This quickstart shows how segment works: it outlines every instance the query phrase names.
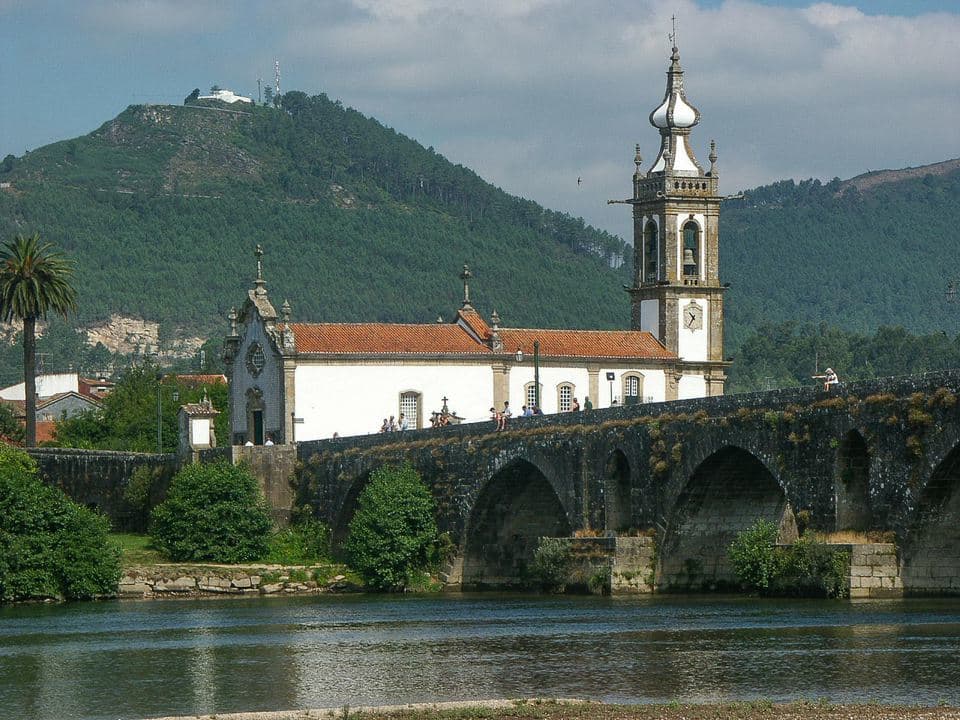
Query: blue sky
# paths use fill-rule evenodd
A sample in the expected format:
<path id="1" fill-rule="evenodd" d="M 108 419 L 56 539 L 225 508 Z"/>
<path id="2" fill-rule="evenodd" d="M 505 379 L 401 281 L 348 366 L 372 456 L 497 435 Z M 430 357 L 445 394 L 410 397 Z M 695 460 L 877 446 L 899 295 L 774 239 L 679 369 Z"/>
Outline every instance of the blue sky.
<path id="1" fill-rule="evenodd" d="M 195 86 L 205 90 L 214 84 L 255 95 L 258 77 L 272 80 L 274 57 L 281 61 L 283 88 L 330 95 L 470 167 L 496 185 L 625 236 L 630 224 L 625 209 L 605 202 L 628 194 L 635 142 L 652 162 L 659 139 L 646 117 L 663 95 L 671 15 L 676 14 L 688 97 L 703 115 L 691 138 L 697 156 L 705 161 L 711 137 L 718 143 L 723 191 L 730 192 L 787 177 L 848 177 L 870 170 L 920 165 L 960 156 L 960 0 L 864 0 L 827 3 L 762 0 L 597 0 L 273 0 L 86 0 L 82 2 L 0 0 L 0 66 L 5 70 L 4 102 L 0 103 L 0 157 L 90 132 L 132 103 L 179 103 Z"/>

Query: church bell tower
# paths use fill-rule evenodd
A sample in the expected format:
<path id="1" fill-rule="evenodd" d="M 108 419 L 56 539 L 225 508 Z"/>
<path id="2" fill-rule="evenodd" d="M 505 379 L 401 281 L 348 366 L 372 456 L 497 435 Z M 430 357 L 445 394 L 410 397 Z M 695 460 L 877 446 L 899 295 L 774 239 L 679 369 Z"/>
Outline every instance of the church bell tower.
<path id="1" fill-rule="evenodd" d="M 650 114 L 649 121 L 661 133 L 660 148 L 656 160 L 647 172 L 643 172 L 639 144 L 634 161 L 633 196 L 625 202 L 633 206 L 634 232 L 634 281 L 631 289 L 632 329 L 650 332 L 680 357 L 678 383 L 684 375 L 700 375 L 706 395 L 722 395 L 727 363 L 723 361 L 723 287 L 719 280 L 718 228 L 721 199 L 719 193 L 715 145 L 711 141 L 710 168 L 705 172 L 693 153 L 690 143 L 691 129 L 700 121 L 700 112 L 686 100 L 678 49 L 673 46 L 664 99 Z"/>

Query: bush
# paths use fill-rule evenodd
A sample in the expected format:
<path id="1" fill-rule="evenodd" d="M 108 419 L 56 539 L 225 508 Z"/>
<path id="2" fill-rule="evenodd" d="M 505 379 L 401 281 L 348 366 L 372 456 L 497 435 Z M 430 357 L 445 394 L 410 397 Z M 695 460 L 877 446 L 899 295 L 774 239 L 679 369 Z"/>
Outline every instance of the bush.
<path id="1" fill-rule="evenodd" d="M 739 533 L 728 549 L 728 556 L 737 578 L 748 591 L 763 593 L 770 587 L 771 581 L 778 571 L 779 558 L 776 552 L 776 543 L 779 531 L 777 526 L 771 522 L 760 519 L 755 522 L 753 526 Z"/>
<path id="2" fill-rule="evenodd" d="M 172 480 L 166 500 L 154 509 L 151 516 L 151 534 L 154 546 L 170 559 L 176 561 L 206 561 L 228 563 L 248 562 L 262 558 L 267 553 L 267 541 L 273 524 L 256 480 L 245 467 L 223 462 L 210 464 L 192 464 L 181 470 Z"/>
<path id="3" fill-rule="evenodd" d="M 815 541 L 813 535 L 808 533 L 797 540 L 793 545 L 778 550 L 784 556 L 779 572 L 771 586 L 771 594 L 792 596 L 838 598 L 846 597 L 849 553 Z"/>
<path id="4" fill-rule="evenodd" d="M 44 485 L 39 478 L 34 462 L 26 453 L 0 444 L 0 601 L 39 599 L 86 599 L 115 593 L 121 572 L 119 548 L 108 541 L 109 524 L 104 517 L 71 501 L 60 490 Z"/>
<path id="5" fill-rule="evenodd" d="M 326 525 L 311 516 L 296 520 L 288 527 L 279 530 L 270 536 L 265 561 L 272 563 L 287 565 L 312 564 L 330 560 L 330 530 Z"/>
<path id="6" fill-rule="evenodd" d="M 757 520 L 754 525 L 738 534 L 728 551 L 735 574 L 742 585 L 749 591 L 764 595 L 842 598 L 847 594 L 847 576 L 849 553 L 817 541 L 812 533 L 806 533 L 792 545 L 777 547 L 776 542 L 778 534 L 777 526 L 766 520 Z"/>
<path id="7" fill-rule="evenodd" d="M 570 544 L 562 538 L 543 538 L 537 548 L 531 567 L 531 574 L 543 591 L 550 592 L 564 592 L 571 565 Z"/>
<path id="8" fill-rule="evenodd" d="M 428 567 L 438 541 L 437 527 L 434 517 L 434 500 L 417 473 L 408 463 L 402 466 L 386 466 L 374 472 L 369 483 L 359 496 L 358 508 L 350 524 L 346 548 L 351 565 L 363 579 L 366 585 L 374 589 L 390 591 L 405 589 L 416 574 Z"/>

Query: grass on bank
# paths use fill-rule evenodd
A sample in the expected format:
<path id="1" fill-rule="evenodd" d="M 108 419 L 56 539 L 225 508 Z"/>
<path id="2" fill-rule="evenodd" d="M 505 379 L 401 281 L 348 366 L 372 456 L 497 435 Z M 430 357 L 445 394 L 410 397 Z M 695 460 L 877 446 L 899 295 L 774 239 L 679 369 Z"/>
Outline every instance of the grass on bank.
<path id="1" fill-rule="evenodd" d="M 147 535 L 114 532 L 109 535 L 109 539 L 121 547 L 121 562 L 124 567 L 138 565 L 136 566 L 152 565 L 166 562 L 162 556 L 151 544 L 151 538 Z"/>
<path id="2" fill-rule="evenodd" d="M 646 705 L 615 705 L 547 700 L 519 700 L 506 707 L 499 703 L 494 707 L 467 703 L 458 707 L 415 706 L 404 709 L 353 711 L 348 707 L 330 713 L 330 717 L 345 720 L 351 716 L 361 716 L 366 720 L 494 720 L 507 719 L 554 720 L 845 720 L 852 718 L 859 720 L 941 720 L 960 720 L 960 708 L 880 705 L 874 703 L 853 705 L 832 703 L 825 700 L 814 702 L 807 701 L 779 704 L 766 700 L 709 704 L 685 704 L 677 702 Z"/>

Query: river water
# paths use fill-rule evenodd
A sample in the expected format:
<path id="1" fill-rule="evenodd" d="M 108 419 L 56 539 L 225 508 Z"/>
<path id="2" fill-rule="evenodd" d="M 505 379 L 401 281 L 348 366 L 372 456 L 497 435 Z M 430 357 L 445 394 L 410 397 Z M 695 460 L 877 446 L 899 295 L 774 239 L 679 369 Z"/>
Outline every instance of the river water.
<path id="1" fill-rule="evenodd" d="M 165 715 L 531 696 L 575 697 L 617 702 L 711 701 L 760 698 L 960 705 L 960 600 L 855 601 L 784 601 L 707 597 L 537 597 L 486 594 L 427 596 L 329 596 L 286 598 L 85 603 L 57 606 L 0 607 L 0 718 L 136 718 Z"/>

